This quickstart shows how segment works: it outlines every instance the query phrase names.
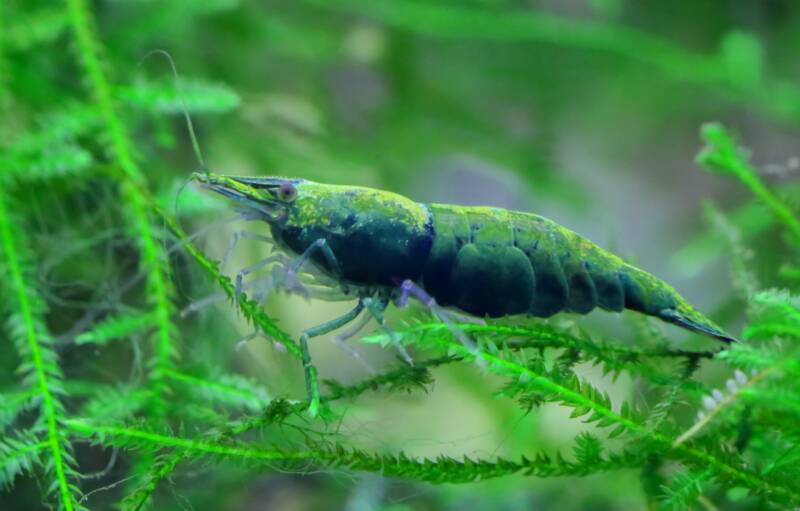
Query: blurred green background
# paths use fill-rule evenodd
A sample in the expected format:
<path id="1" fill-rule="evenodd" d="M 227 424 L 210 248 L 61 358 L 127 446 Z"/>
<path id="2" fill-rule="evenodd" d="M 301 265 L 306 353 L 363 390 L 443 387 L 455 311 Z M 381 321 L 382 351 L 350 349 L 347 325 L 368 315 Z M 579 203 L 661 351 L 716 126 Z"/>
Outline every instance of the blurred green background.
<path id="1" fill-rule="evenodd" d="M 501 206 L 546 215 L 673 284 L 686 298 L 736 332 L 741 312 L 717 236 L 709 233 L 702 204 L 709 199 L 732 211 L 749 199 L 733 182 L 701 172 L 695 164 L 701 123 L 721 120 L 742 135 L 767 181 L 796 198 L 800 131 L 800 4 L 789 0 L 672 2 L 609 0 L 352 1 L 108 0 L 91 3 L 116 98 L 150 188 L 211 257 L 221 260 L 234 232 L 246 226 L 226 222 L 229 204 L 180 185 L 198 168 L 181 112 L 190 111 L 209 170 L 224 174 L 296 176 L 324 182 L 370 186 L 396 191 L 419 201 Z M 130 293 L 141 286 L 135 252 L 123 231 L 114 200 L 115 186 L 102 178 L 105 154 L 95 120 L 85 106 L 88 94 L 62 5 L 47 1 L 1 1 L 0 71 L 4 157 L 37 160 L 28 182 L 14 191 L 28 210 L 41 283 L 53 311 L 48 320 L 58 340 L 66 340 L 109 312 L 136 305 Z M 157 509 L 293 510 L 410 510 L 647 509 L 637 472 L 618 472 L 581 479 L 512 477 L 477 484 L 436 486 L 330 471 L 303 475 L 183 467 L 161 491 Z M 366 448 L 424 456 L 512 456 L 566 446 L 580 429 L 565 410 L 550 404 L 527 416 L 512 400 L 494 399 L 478 368 L 452 367 L 439 371 L 431 392 L 395 396 L 373 395 L 350 405 L 336 432 Z M 179 319 L 181 362 L 246 375 L 277 396 L 303 397 L 301 366 L 260 337 L 240 343 L 252 330 L 227 301 Z M 137 377 L 136 344 L 115 349 L 62 348 L 64 372 L 107 381 Z M 293 334 L 332 317 L 351 305 L 311 302 L 283 295 L 271 297 L 266 310 Z M 322 377 L 354 382 L 370 373 L 367 367 L 326 338 L 313 341 L 312 353 Z M 214 287 L 178 249 L 173 253 L 179 309 L 213 294 Z M 768 283 L 776 278 L 782 240 L 756 216 L 745 235 L 760 250 L 756 272 Z M 630 317 L 597 312 L 588 318 L 560 318 L 635 343 Z M 31 478 L 0 494 L 1 509 L 39 509 L 39 488 Z M 229 274 L 266 256 L 267 246 L 244 240 L 223 269 Z M 585 374 L 617 397 L 643 391 L 625 377 L 614 382 L 588 366 Z M 395 360 L 396 352 L 353 343 L 369 367 L 377 369 Z M 109 454 L 78 446 L 76 455 L 94 470 L 103 470 Z M 668 326 L 663 329 L 680 346 L 708 346 L 707 342 Z M 145 55 L 157 48 L 171 53 L 180 74 L 177 88 L 165 58 Z M 111 488 L 88 501 L 99 510 L 111 505 L 118 494 Z M 392 311 L 389 319 L 398 326 L 425 311 Z M 4 357 L 4 383 L 12 382 L 16 359 Z M 49 179 L 36 181 L 36 169 Z"/>

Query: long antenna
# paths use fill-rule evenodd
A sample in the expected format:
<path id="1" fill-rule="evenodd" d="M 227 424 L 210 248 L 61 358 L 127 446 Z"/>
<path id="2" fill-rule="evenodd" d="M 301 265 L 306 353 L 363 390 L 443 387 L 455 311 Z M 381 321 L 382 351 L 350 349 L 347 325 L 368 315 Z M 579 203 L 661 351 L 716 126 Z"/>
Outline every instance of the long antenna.
<path id="1" fill-rule="evenodd" d="M 185 102 L 183 93 L 176 66 L 174 61 L 170 54 L 165 50 L 161 49 L 155 49 L 147 53 L 141 60 L 139 64 L 141 65 L 146 59 L 155 54 L 163 55 L 168 61 L 171 67 L 174 79 L 175 87 L 183 112 L 194 152 L 202 171 L 207 172 L 205 163 L 195 132 L 192 120 Z"/>

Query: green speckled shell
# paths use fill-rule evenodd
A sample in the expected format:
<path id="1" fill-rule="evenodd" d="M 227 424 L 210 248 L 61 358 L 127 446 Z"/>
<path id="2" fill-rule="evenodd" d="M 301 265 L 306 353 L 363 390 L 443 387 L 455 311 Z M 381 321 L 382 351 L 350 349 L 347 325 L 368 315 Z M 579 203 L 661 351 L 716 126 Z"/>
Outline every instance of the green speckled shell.
<path id="1" fill-rule="evenodd" d="M 486 207 L 470 207 L 433 204 L 428 206 L 436 236 L 422 276 L 422 284 L 441 304 L 453 306 L 476 315 L 496 317 L 519 314 L 547 317 L 561 311 L 585 314 L 597 307 L 612 311 L 635 310 L 723 340 L 733 339 L 697 311 L 670 286 L 652 275 L 627 263 L 570 230 L 538 215 Z"/>
<path id="2" fill-rule="evenodd" d="M 394 193 L 362 187 L 327 185 L 299 179 L 267 177 L 238 177 L 198 174 L 195 178 L 207 188 L 264 213 L 264 219 L 271 223 L 274 236 L 286 249 L 299 254 L 320 239 L 325 239 L 337 260 L 341 280 L 368 289 L 394 289 L 406 278 L 417 282 L 442 305 L 456 307 L 474 315 L 495 317 L 522 314 L 544 317 L 563 311 L 585 314 L 597 307 L 612 311 L 635 310 L 725 341 L 735 340 L 686 302 L 672 287 L 652 275 L 629 264 L 568 229 L 538 215 L 488 207 L 470 207 L 435 204 L 421 204 Z M 298 193 L 283 201 L 276 190 L 289 183 Z M 320 252 L 312 260 L 324 270 L 332 271 Z"/>

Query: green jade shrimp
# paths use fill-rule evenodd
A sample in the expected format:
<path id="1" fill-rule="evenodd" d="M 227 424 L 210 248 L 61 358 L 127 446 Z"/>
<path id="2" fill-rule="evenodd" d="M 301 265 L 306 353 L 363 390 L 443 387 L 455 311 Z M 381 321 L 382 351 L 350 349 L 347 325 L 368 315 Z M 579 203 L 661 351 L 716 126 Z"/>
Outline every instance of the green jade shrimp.
<path id="1" fill-rule="evenodd" d="M 358 300 L 354 309 L 340 317 L 303 332 L 300 340 L 312 415 L 319 406 L 318 376 L 309 356 L 307 339 L 336 330 L 355 320 L 364 311 L 384 326 L 383 313 L 391 301 L 402 308 L 410 298 L 418 299 L 446 321 L 446 307 L 480 318 L 525 315 L 546 318 L 563 311 L 586 315 L 596 307 L 611 311 L 633 310 L 727 343 L 737 340 L 695 309 L 668 284 L 623 260 L 568 229 L 542 216 L 497 208 L 418 203 L 394 193 L 370 188 L 322 184 L 302 179 L 275 177 L 238 177 L 196 172 L 191 178 L 202 187 L 233 200 L 252 219 L 268 222 L 276 246 L 296 258 L 285 265 L 289 278 L 309 264 L 332 288 L 337 298 Z M 242 271 L 237 277 L 237 295 L 242 291 Z M 288 278 L 288 289 L 302 286 Z"/>

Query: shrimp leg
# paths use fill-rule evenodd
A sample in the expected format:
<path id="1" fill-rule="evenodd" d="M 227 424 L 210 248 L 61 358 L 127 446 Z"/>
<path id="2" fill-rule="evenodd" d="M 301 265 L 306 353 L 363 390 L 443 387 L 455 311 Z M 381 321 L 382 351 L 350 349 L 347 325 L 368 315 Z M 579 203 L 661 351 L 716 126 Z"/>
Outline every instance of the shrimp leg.
<path id="1" fill-rule="evenodd" d="M 485 324 L 483 320 L 460 314 L 455 314 L 445 310 L 439 305 L 434 298 L 423 289 L 411 280 L 407 279 L 401 283 L 399 290 L 400 293 L 395 302 L 399 308 L 403 308 L 407 305 L 409 297 L 413 297 L 425 305 L 438 320 L 445 324 L 454 336 L 468 349 L 474 354 L 478 355 L 478 347 L 475 341 L 471 338 L 459 328 L 455 325 L 455 320 L 479 324 Z M 478 364 L 482 366 L 485 362 L 478 356 Z"/>
<path id="2" fill-rule="evenodd" d="M 309 403 L 308 409 L 310 414 L 315 417 L 318 413 L 320 404 L 320 395 L 318 381 L 318 373 L 316 367 L 312 364 L 307 342 L 311 338 L 320 336 L 340 328 L 354 320 L 361 313 L 365 306 L 362 300 L 359 300 L 355 307 L 350 311 L 339 317 L 303 331 L 300 338 L 300 344 L 306 387 Z"/>
<path id="3" fill-rule="evenodd" d="M 399 340 L 397 332 L 393 331 L 387 324 L 384 313 L 389 303 L 389 299 L 381 299 L 365 298 L 363 301 L 370 315 L 376 320 L 380 327 L 396 346 L 405 362 L 411 366 L 415 366 L 413 360 L 405 348 Z"/>

